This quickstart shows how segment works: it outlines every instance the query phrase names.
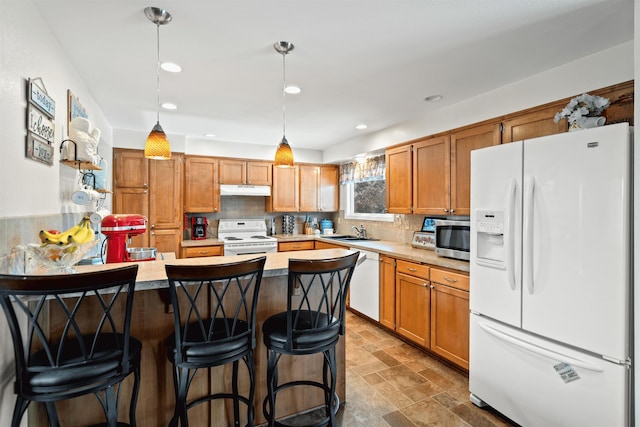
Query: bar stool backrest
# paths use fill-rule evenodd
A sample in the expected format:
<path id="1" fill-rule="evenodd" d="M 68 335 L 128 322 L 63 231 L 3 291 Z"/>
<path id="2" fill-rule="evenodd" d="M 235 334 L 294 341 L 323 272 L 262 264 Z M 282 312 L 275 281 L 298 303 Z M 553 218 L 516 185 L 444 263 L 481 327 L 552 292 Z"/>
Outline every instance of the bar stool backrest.
<path id="1" fill-rule="evenodd" d="M 0 275 L 0 302 L 7 318 L 14 346 L 16 373 L 16 394 L 35 395 L 41 392 L 65 393 L 70 396 L 78 395 L 97 390 L 113 380 L 114 369 L 106 370 L 103 379 L 91 368 L 97 365 L 114 367 L 120 376 L 130 371 L 129 344 L 133 299 L 138 265 L 104 271 L 64 275 L 32 276 Z M 52 369 L 69 378 L 68 385 L 58 381 L 54 387 L 48 388 Z M 80 384 L 79 378 L 85 379 L 88 383 Z M 43 375 L 42 385 L 38 380 L 39 375 Z M 54 323 L 52 319 L 63 319 Z"/>
<path id="2" fill-rule="evenodd" d="M 344 257 L 318 260 L 290 259 L 289 264 L 287 308 L 287 342 L 284 348 L 289 351 L 303 348 L 309 344 L 332 339 L 337 340 L 339 335 L 343 335 L 345 330 L 345 321 L 346 297 L 349 289 L 349 285 L 359 256 L 359 251 Z"/>
<path id="3" fill-rule="evenodd" d="M 223 350 L 235 347 L 240 348 L 241 343 L 246 342 L 246 349 L 256 347 L 256 306 L 266 257 L 231 263 L 200 266 L 184 265 L 165 265 L 169 281 L 171 302 L 174 310 L 175 342 L 175 360 L 177 364 L 193 362 L 197 364 L 203 363 L 208 357 L 211 361 L 224 362 L 218 359 Z"/>

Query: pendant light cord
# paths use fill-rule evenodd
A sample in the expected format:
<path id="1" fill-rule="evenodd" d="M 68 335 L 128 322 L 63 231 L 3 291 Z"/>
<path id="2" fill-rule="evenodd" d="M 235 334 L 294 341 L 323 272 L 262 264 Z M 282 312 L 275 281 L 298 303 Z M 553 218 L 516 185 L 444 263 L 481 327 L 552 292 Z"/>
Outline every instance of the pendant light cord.
<path id="1" fill-rule="evenodd" d="M 285 60 L 286 52 L 282 53 L 283 63 L 283 77 L 282 96 L 283 102 L 282 100 L 283 107 L 282 105 L 283 123 L 283 138 L 285 138 L 286 132 L 285 133 L 286 127 L 286 120 L 285 115 L 286 109 L 285 105 L 286 87 L 286 69 Z"/>
<path id="2" fill-rule="evenodd" d="M 158 21 L 157 26 L 157 61 L 156 65 L 157 83 L 157 124 L 159 124 L 159 118 L 160 98 L 160 39 L 159 41 L 160 33 L 159 31 L 160 25 Z"/>

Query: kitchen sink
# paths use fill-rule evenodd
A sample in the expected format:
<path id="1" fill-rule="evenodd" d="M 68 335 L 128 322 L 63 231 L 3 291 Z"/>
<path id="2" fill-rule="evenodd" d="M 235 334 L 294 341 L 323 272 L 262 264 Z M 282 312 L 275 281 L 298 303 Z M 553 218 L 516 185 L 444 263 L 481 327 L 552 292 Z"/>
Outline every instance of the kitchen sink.
<path id="1" fill-rule="evenodd" d="M 329 239 L 345 241 L 377 241 L 380 239 L 371 238 L 367 238 L 369 237 L 363 238 L 358 236 L 350 235 L 324 235 L 320 237 Z"/>

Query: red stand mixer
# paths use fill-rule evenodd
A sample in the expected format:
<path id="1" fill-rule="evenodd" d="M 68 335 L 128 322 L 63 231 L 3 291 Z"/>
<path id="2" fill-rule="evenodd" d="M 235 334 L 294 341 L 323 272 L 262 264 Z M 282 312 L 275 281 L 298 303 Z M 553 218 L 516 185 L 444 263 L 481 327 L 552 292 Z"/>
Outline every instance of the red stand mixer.
<path id="1" fill-rule="evenodd" d="M 127 247 L 127 239 L 133 236 L 145 233 L 146 231 L 147 218 L 145 216 L 136 214 L 112 214 L 104 217 L 101 224 L 101 231 L 107 238 L 107 256 L 106 263 L 112 263 L 127 262 L 131 261 Z"/>

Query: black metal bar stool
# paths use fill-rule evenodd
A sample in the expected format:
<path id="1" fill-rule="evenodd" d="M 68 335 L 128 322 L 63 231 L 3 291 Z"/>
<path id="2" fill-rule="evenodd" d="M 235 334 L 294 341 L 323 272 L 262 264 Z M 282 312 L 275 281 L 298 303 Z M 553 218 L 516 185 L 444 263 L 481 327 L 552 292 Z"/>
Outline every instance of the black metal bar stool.
<path id="1" fill-rule="evenodd" d="M 253 350 L 256 344 L 256 307 L 266 256 L 252 260 L 205 266 L 179 265 L 166 265 L 171 301 L 173 305 L 175 332 L 168 340 L 168 357 L 174 368 L 174 382 L 176 403 L 171 425 L 176 427 L 179 421 L 182 427 L 188 427 L 188 410 L 196 405 L 216 399 L 233 399 L 234 425 L 240 426 L 239 401 L 247 404 L 247 422 L 250 427 L 254 425 L 254 401 L 255 379 Z M 215 367 L 233 362 L 232 393 L 217 393 L 188 401 L 189 387 L 198 369 Z M 240 360 L 244 361 L 247 368 L 250 383 L 248 396 L 239 396 L 238 377 Z"/>
<path id="2" fill-rule="evenodd" d="M 130 336 L 130 330 L 135 284 L 138 266 L 132 266 L 104 271 L 65 275 L 37 276 L 0 275 L 0 302 L 7 318 L 12 337 L 15 355 L 15 392 L 17 396 L 11 426 L 18 427 L 31 401 L 44 402 L 50 425 L 56 427 L 60 425 L 55 402 L 93 393 L 102 407 L 108 427 L 117 426 L 119 396 L 121 392 L 121 383 L 131 374 L 135 374 L 129 414 L 129 425 L 136 426 L 135 412 L 140 380 L 140 356 L 142 345 L 140 341 Z M 50 322 L 52 318 L 62 319 L 49 333 Z"/>
<path id="3" fill-rule="evenodd" d="M 345 324 L 344 320 L 346 300 L 349 284 L 360 252 L 356 252 L 345 257 L 317 260 L 289 259 L 287 311 L 273 315 L 265 321 L 262 328 L 264 343 L 267 348 L 267 383 L 268 393 L 263 404 L 263 412 L 269 426 L 284 425 L 276 421 L 276 396 L 279 391 L 287 388 L 299 386 L 313 386 L 323 390 L 326 417 L 313 426 L 336 425 L 335 415 L 339 407 L 339 401 L 336 392 L 336 363 L 335 348 L 340 335 L 344 335 Z M 278 384 L 278 363 L 282 355 L 300 356 L 323 352 L 323 375 L 322 382 L 309 379 L 294 380 L 283 384 Z"/>

